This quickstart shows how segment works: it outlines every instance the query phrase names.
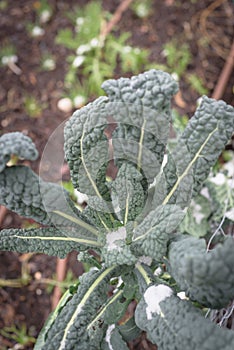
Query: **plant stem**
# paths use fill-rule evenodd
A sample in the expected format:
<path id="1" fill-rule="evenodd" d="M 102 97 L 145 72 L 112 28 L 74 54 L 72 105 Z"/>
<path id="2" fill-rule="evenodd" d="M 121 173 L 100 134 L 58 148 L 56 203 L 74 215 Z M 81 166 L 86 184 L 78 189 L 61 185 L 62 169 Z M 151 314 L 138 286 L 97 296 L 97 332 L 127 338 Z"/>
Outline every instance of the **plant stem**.
<path id="1" fill-rule="evenodd" d="M 57 259 L 56 269 L 57 281 L 55 282 L 61 283 L 65 279 L 67 267 L 67 262 L 68 258 L 67 257 L 64 259 Z M 57 284 L 54 289 L 52 300 L 52 309 L 53 311 L 56 307 L 62 295 L 61 286 L 60 286 Z"/>

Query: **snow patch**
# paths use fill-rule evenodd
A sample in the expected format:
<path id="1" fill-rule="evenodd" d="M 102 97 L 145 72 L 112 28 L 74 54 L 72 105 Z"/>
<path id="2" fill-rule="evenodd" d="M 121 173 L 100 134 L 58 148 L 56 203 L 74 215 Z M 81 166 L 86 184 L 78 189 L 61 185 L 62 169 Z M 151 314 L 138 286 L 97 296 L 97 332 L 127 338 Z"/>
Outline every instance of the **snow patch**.
<path id="1" fill-rule="evenodd" d="M 226 175 L 229 177 L 233 177 L 234 175 L 234 156 L 233 159 L 223 165 L 223 167 L 226 171 L 227 169 L 228 174 Z"/>
<path id="2" fill-rule="evenodd" d="M 93 38 L 90 42 L 90 46 L 93 48 L 100 46 L 99 45 L 99 40 L 97 38 Z"/>
<path id="3" fill-rule="evenodd" d="M 225 213 L 225 217 L 226 217 L 230 220 L 234 221 L 234 208 L 232 208 L 232 209 L 228 211 Z"/>
<path id="4" fill-rule="evenodd" d="M 72 62 L 73 67 L 77 68 L 81 66 L 83 63 L 85 59 L 85 56 L 81 55 L 77 56 L 76 57 L 73 62 L 73 64 Z"/>
<path id="5" fill-rule="evenodd" d="M 1 59 L 2 64 L 4 65 L 13 64 L 17 62 L 18 61 L 18 57 L 15 55 L 9 55 L 7 56 L 3 56 Z"/>
<path id="6" fill-rule="evenodd" d="M 42 28 L 38 26 L 34 26 L 31 33 L 33 37 L 43 36 L 45 34 L 45 30 Z"/>
<path id="7" fill-rule="evenodd" d="M 164 154 L 163 160 L 161 168 L 163 169 L 167 163 L 168 159 L 168 155 L 166 154 Z"/>
<path id="8" fill-rule="evenodd" d="M 220 173 L 219 173 L 214 177 L 209 179 L 211 182 L 217 185 L 221 185 L 225 184 L 226 178 L 224 174 Z"/>
<path id="9" fill-rule="evenodd" d="M 154 276 L 160 276 L 163 272 L 163 271 L 161 267 L 157 267 L 154 272 Z"/>
<path id="10" fill-rule="evenodd" d="M 146 310 L 147 319 L 150 320 L 152 319 L 152 313 L 157 313 L 157 314 L 162 316 L 163 317 L 160 306 L 160 302 L 171 296 L 173 294 L 173 290 L 169 287 L 165 285 L 161 284 L 156 286 L 151 286 L 145 291 L 144 296 L 145 301 L 147 305 Z"/>
<path id="11" fill-rule="evenodd" d="M 230 179 L 228 179 L 227 182 L 228 186 L 232 189 L 234 189 L 234 178 Z"/>
<path id="12" fill-rule="evenodd" d="M 43 24 L 48 22 L 51 17 L 51 12 L 48 10 L 43 10 L 40 16 L 40 22 L 43 23 Z"/>
<path id="13" fill-rule="evenodd" d="M 145 265 L 151 266 L 153 259 L 151 257 L 147 256 L 143 256 L 139 257 L 139 262 L 142 263 L 147 264 Z"/>
<path id="14" fill-rule="evenodd" d="M 82 107 L 85 103 L 85 101 L 86 101 L 84 96 L 80 95 L 78 95 L 73 99 L 74 103 L 74 105 L 77 109 L 78 108 Z"/>
<path id="15" fill-rule="evenodd" d="M 181 300 L 188 300 L 190 299 L 186 296 L 185 292 L 181 291 L 183 292 L 178 292 L 177 295 Z"/>
<path id="16" fill-rule="evenodd" d="M 211 199 L 210 198 L 209 192 L 207 187 L 203 187 L 205 188 L 202 188 L 201 192 L 200 192 L 202 196 L 203 196 L 207 199 Z"/>
<path id="17" fill-rule="evenodd" d="M 106 341 L 108 345 L 110 350 L 114 350 L 111 343 L 111 334 L 115 328 L 115 324 L 111 324 L 113 325 L 108 326 L 106 333 L 105 340 Z"/>
<path id="18" fill-rule="evenodd" d="M 82 26 L 84 24 L 85 20 L 83 17 L 78 17 L 76 20 L 76 25 L 78 26 Z"/>
<path id="19" fill-rule="evenodd" d="M 192 206 L 195 219 L 196 223 L 198 224 L 202 223 L 201 222 L 205 217 L 205 216 L 202 212 L 203 209 L 201 205 L 198 204 L 193 201 L 191 201 L 191 206 Z"/>
<path id="20" fill-rule="evenodd" d="M 119 277 L 118 280 L 118 282 L 115 289 L 114 288 L 113 294 L 114 294 L 118 292 L 120 286 L 124 283 L 121 277 Z"/>
<path id="21" fill-rule="evenodd" d="M 125 227 L 120 227 L 117 231 L 111 232 L 106 235 L 106 243 L 108 251 L 110 251 L 116 249 L 120 250 L 120 248 L 117 243 L 117 241 L 126 239 L 126 235 L 127 235 Z"/>
<path id="22" fill-rule="evenodd" d="M 88 196 L 84 193 L 82 193 L 75 189 L 74 192 L 75 195 L 77 199 L 77 203 L 79 204 L 83 204 L 85 201 L 87 204 L 88 198 Z"/>

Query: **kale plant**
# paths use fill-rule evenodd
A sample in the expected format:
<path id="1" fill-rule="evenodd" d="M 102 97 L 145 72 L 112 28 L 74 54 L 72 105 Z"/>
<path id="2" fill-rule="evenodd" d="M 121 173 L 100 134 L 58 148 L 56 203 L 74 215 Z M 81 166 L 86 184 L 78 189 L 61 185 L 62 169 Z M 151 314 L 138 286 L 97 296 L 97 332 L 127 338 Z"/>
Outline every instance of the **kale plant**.
<path id="1" fill-rule="evenodd" d="M 32 140 L 20 133 L 4 134 L 0 139 L 0 203 L 23 216 L 32 218 L 42 225 L 38 229 L 3 229 L 0 233 L 0 249 L 22 252 L 41 252 L 63 258 L 69 251 L 78 250 L 78 259 L 93 266 L 80 277 L 78 283 L 67 291 L 41 332 L 35 346 L 35 350 L 110 349 L 128 349 L 127 343 L 138 336 L 144 330 L 151 341 L 161 350 L 209 350 L 218 349 L 229 350 L 234 348 L 234 332 L 218 326 L 205 317 L 206 308 L 218 309 L 226 306 L 234 297 L 234 239 L 228 235 L 215 242 L 211 249 L 207 249 L 207 240 L 180 229 L 180 225 L 193 198 L 197 197 L 211 169 L 234 131 L 234 108 L 221 101 L 217 101 L 204 96 L 199 106 L 175 145 L 168 147 L 171 122 L 170 99 L 178 90 L 177 84 L 170 75 L 161 71 L 151 70 L 130 79 L 108 80 L 101 85 L 107 94 L 75 112 L 65 125 L 65 156 L 70 168 L 72 181 L 75 188 L 88 196 L 87 205 L 81 212 L 64 189 L 54 183 L 45 182 L 28 167 L 23 165 L 7 166 L 11 153 L 23 158 L 33 160 L 38 156 Z M 125 311 L 134 300 L 137 305 L 134 314 Z"/>

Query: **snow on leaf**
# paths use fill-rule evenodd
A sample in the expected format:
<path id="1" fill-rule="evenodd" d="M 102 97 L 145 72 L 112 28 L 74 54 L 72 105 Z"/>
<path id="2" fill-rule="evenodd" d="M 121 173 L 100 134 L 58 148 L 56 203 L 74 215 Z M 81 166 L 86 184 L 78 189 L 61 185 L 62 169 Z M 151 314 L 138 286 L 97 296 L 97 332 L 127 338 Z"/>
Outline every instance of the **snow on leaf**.
<path id="1" fill-rule="evenodd" d="M 173 290 L 169 287 L 165 285 L 161 284 L 156 286 L 155 285 L 151 286 L 145 291 L 144 296 L 145 301 L 147 305 L 146 309 L 147 319 L 150 320 L 152 319 L 152 314 L 155 313 L 162 316 L 163 317 L 160 306 L 160 302 L 171 296 L 173 294 Z"/>

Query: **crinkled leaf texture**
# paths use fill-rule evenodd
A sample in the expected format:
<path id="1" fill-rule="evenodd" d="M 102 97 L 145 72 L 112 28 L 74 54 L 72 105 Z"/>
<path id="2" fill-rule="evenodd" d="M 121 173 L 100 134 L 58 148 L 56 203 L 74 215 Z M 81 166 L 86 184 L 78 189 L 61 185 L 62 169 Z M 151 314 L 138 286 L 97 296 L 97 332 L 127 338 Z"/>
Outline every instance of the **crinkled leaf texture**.
<path id="1" fill-rule="evenodd" d="M 110 232 L 105 235 L 105 244 L 103 248 L 102 249 L 102 256 L 107 266 L 110 266 L 114 264 L 121 265 L 133 265 L 137 260 L 137 258 L 132 254 L 130 245 L 127 245 L 126 242 L 127 235 L 127 231 L 125 227 L 119 227 L 118 230 Z"/>
<path id="2" fill-rule="evenodd" d="M 10 133 L 7 133 L 1 136 L 0 139 L 0 172 L 3 171 L 6 165 L 10 159 L 11 155 L 15 155 L 22 159 L 33 160 L 37 159 L 38 155 L 38 153 L 36 149 L 34 144 L 30 138 L 23 134 L 19 132 L 14 132 Z"/>
<path id="3" fill-rule="evenodd" d="M 40 185 L 38 176 L 29 168 L 25 166 L 12 166 L 4 169 L 0 174 L 0 204 L 5 206 L 9 209 L 16 212 L 20 215 L 32 218 L 38 222 L 44 224 L 48 224 L 51 222 L 49 217 L 44 206 L 40 189 Z"/>
<path id="4" fill-rule="evenodd" d="M 212 250 L 208 252 L 206 250 L 206 243 L 204 239 L 198 239 L 194 237 L 183 237 L 176 242 L 172 242 L 169 249 L 169 254 L 170 272 L 171 274 L 178 284 L 182 291 L 185 291 L 188 297 L 210 308 L 221 308 L 226 306 L 234 297 L 234 239 L 231 237 L 227 237 L 223 244 L 219 244 Z"/>
<path id="5" fill-rule="evenodd" d="M 145 292 L 136 309 L 135 316 L 136 324 L 142 329 L 146 331 L 150 340 L 158 346 L 158 350 L 180 350 L 184 349 L 203 350 L 213 350 L 215 349 L 230 350 L 234 348 L 234 335 L 233 331 L 221 328 L 219 326 L 204 318 L 200 310 L 195 307 L 190 301 L 182 300 L 168 291 L 168 287 L 160 285 L 156 286 L 154 285 L 148 287 Z"/>
<path id="6" fill-rule="evenodd" d="M 86 237 L 77 237 L 77 232 L 73 237 L 72 232 L 72 227 L 66 235 L 62 231 L 57 229 L 54 227 L 46 227 L 48 228 L 22 229 L 4 229 L 0 231 L 0 250 L 5 251 L 15 251 L 23 253 L 30 252 L 44 253 L 49 255 L 56 256 L 61 258 L 65 258 L 68 253 L 74 250 L 80 251 L 86 249 L 87 246 L 95 248 L 99 247 L 97 242 Z"/>
<path id="7" fill-rule="evenodd" d="M 183 218 L 185 214 L 179 206 L 169 204 L 160 206 L 150 212 L 142 222 L 134 229 L 133 233 L 133 237 L 132 250 L 136 252 L 139 255 L 143 255 L 151 257 L 156 260 L 160 261 L 166 253 L 167 249 L 167 245 L 170 238 L 170 234 L 175 231 L 177 227 Z"/>
<path id="8" fill-rule="evenodd" d="M 103 316 L 98 319 L 96 324 L 92 324 L 102 306 L 108 300 L 108 283 L 111 277 L 117 273 L 116 267 L 110 267 L 110 268 L 99 270 L 91 270 L 80 278 L 80 284 L 78 288 L 77 293 L 73 295 L 72 299 L 66 303 L 65 307 L 61 310 L 58 316 L 47 332 L 45 341 L 41 350 L 86 350 L 99 349 L 107 327 L 103 322 Z"/>
<path id="9" fill-rule="evenodd" d="M 107 117 L 106 105 L 107 99 L 106 97 L 101 97 L 81 109 L 76 111 L 66 124 L 64 132 L 65 142 L 64 146 L 66 158 L 69 166 L 74 187 L 85 193 L 92 195 L 98 195 L 102 194 L 103 188 L 99 189 L 95 179 L 98 178 L 98 172 L 108 160 L 108 148 L 107 137 L 103 134 L 108 122 Z"/>
<path id="10" fill-rule="evenodd" d="M 74 187 L 91 196 L 102 197 L 110 201 L 111 197 L 119 203 L 121 209 L 121 198 L 116 198 L 115 192 L 118 181 L 114 184 L 111 191 L 111 186 L 107 186 L 104 181 L 100 181 L 100 172 L 104 178 L 109 159 L 109 141 L 105 131 L 109 122 L 118 125 L 112 135 L 115 161 L 121 165 L 124 159 L 133 164 L 138 172 L 142 173 L 142 190 L 146 194 L 148 185 L 154 178 L 160 169 L 169 132 L 170 114 L 170 99 L 177 90 L 177 84 L 170 75 L 161 71 L 151 70 L 130 79 L 124 78 L 117 80 L 108 80 L 103 84 L 103 88 L 107 93 L 108 97 L 101 97 L 80 110 L 76 111 L 66 124 L 65 129 L 65 155 L 71 170 L 71 175 Z M 130 220 L 138 214 L 144 202 L 139 189 L 138 196 L 132 197 L 128 212 L 128 216 Z M 85 215 L 90 215 L 94 221 L 99 225 L 97 218 L 100 214 L 95 211 L 95 207 L 88 205 L 85 211 Z M 103 220 L 104 224 L 109 227 L 109 221 Z M 120 211 L 119 216 L 124 215 Z"/>
<path id="11" fill-rule="evenodd" d="M 134 165 L 124 162 L 121 166 L 118 172 L 116 179 L 112 182 L 110 184 L 112 201 L 115 212 L 121 222 L 125 224 L 129 221 L 133 221 L 141 212 L 144 206 L 145 200 L 145 192 L 141 182 L 143 177 L 140 172 L 136 169 Z"/>
<path id="12" fill-rule="evenodd" d="M 6 167 L 0 174 L 0 204 L 17 213 L 22 216 L 31 218 L 44 225 L 48 225 L 53 228 L 55 225 L 62 233 L 75 237 L 92 238 L 97 236 L 97 230 L 91 225 L 86 217 L 80 212 L 75 207 L 67 192 L 60 186 L 54 183 L 45 182 L 36 175 L 29 167 L 23 166 L 13 166 L 11 167 Z"/>
<path id="13" fill-rule="evenodd" d="M 232 106 L 228 105 L 223 101 L 217 101 L 204 96 L 200 105 L 191 119 L 183 133 L 179 139 L 177 144 L 168 157 L 167 163 L 163 170 L 163 174 L 159 183 L 159 191 L 164 186 L 167 198 L 160 197 L 163 203 L 176 203 L 182 207 L 188 206 L 191 197 L 197 194 L 200 190 L 203 183 L 209 174 L 211 168 L 215 163 L 224 147 L 231 137 L 234 130 L 234 110 Z M 153 205 L 159 202 L 158 193 L 156 190 Z"/>
<path id="14" fill-rule="evenodd" d="M 41 350 L 44 345 L 46 341 L 46 337 L 49 330 L 58 316 L 60 312 L 64 307 L 67 303 L 77 291 L 78 284 L 71 286 L 64 294 L 60 300 L 54 311 L 50 314 L 38 337 L 36 343 L 34 347 L 34 350 Z"/>
<path id="15" fill-rule="evenodd" d="M 171 97 L 178 91 L 178 86 L 174 79 L 168 74 L 161 71 L 151 70 L 130 79 L 126 78 L 121 78 L 118 80 L 108 80 L 102 84 L 103 89 L 107 92 L 109 100 L 109 108 L 117 126 L 112 135 L 114 150 L 114 157 L 117 164 L 121 163 L 122 158 L 136 164 L 138 169 L 142 169 L 149 184 L 153 181 L 160 169 L 166 144 L 168 138 L 171 116 L 170 107 Z"/>

